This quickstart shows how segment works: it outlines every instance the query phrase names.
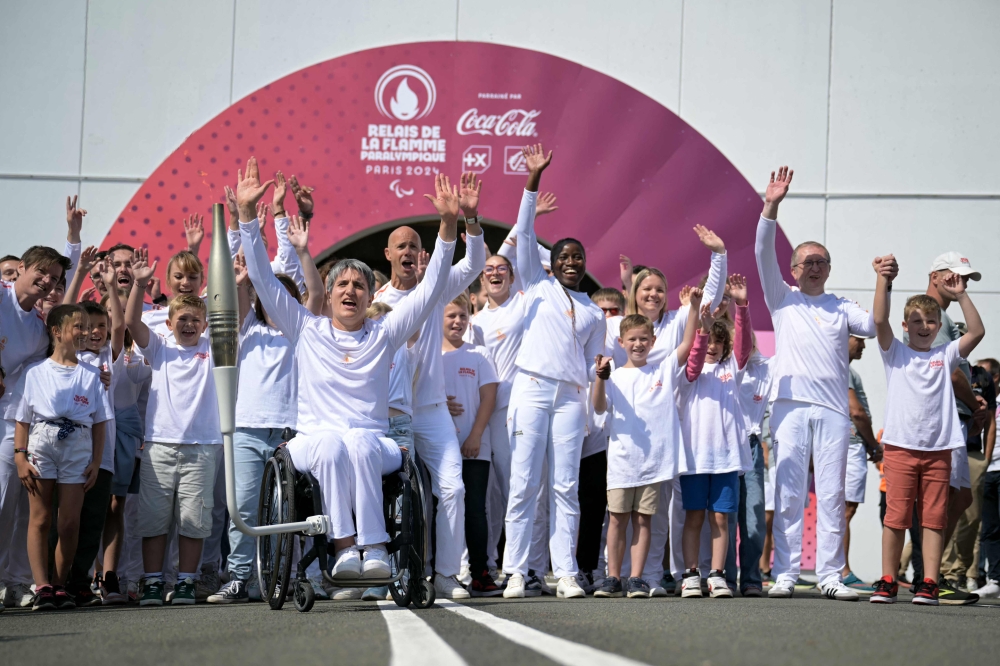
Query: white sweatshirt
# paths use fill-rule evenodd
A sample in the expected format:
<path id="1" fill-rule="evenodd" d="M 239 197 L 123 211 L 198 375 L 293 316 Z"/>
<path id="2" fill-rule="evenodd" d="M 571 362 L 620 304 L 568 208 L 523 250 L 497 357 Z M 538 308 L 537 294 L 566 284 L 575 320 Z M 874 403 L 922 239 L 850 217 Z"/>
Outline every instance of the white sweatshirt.
<path id="1" fill-rule="evenodd" d="M 755 250 L 759 274 L 766 304 L 771 314 L 775 333 L 776 353 L 772 362 L 776 391 L 775 400 L 786 399 L 821 405 L 849 416 L 847 389 L 849 376 L 848 340 L 851 335 L 870 338 L 876 334 L 872 315 L 855 302 L 827 293 L 816 296 L 807 295 L 785 283 L 781 275 L 775 248 L 777 221 L 761 217 L 758 225 Z"/>
<path id="2" fill-rule="evenodd" d="M 606 325 L 603 311 L 584 293 L 568 290 L 554 278 L 547 275 L 541 263 L 534 226 L 537 192 L 524 191 L 517 223 L 517 245 L 518 267 L 524 287 L 525 309 L 524 334 L 516 362 L 518 368 L 523 372 L 564 382 L 585 388 L 594 377 L 594 363 L 596 356 L 604 350 Z"/>
<path id="3" fill-rule="evenodd" d="M 469 328 L 473 331 L 474 344 L 485 347 L 494 363 L 500 382 L 497 393 L 496 409 L 506 408 L 509 403 L 511 388 L 514 377 L 517 373 L 516 359 L 520 349 L 524 331 L 524 296 L 522 292 L 513 292 L 503 304 L 495 308 L 485 307 L 471 319 Z"/>
<path id="4" fill-rule="evenodd" d="M 352 428 L 364 428 L 384 435 L 388 428 L 388 412 L 390 367 L 397 349 L 402 346 L 435 310 L 445 288 L 455 244 L 438 238 L 423 281 L 389 313 L 376 322 L 367 318 L 359 331 L 351 332 L 336 330 L 328 318 L 314 315 L 292 297 L 271 271 L 260 235 L 258 222 L 240 223 L 249 276 L 258 296 L 277 327 L 293 344 L 298 366 L 298 400 L 297 431 L 303 434 L 325 431 L 343 432 Z M 435 319 L 432 326 L 442 331 L 441 319 Z"/>

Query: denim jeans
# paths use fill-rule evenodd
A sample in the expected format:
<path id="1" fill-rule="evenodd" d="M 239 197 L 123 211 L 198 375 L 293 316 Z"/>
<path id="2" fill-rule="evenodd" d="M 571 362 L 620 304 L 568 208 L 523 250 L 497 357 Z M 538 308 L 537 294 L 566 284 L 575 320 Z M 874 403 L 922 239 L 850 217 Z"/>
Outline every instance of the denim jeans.
<path id="1" fill-rule="evenodd" d="M 234 434 L 234 454 L 236 489 L 236 499 L 241 518 L 250 526 L 256 526 L 260 486 L 265 464 L 282 440 L 283 428 L 237 428 Z M 231 576 L 245 581 L 250 579 L 254 571 L 255 563 L 255 539 L 242 533 L 230 521 L 229 530 L 230 553 L 228 557 L 228 566 Z"/>
<path id="2" fill-rule="evenodd" d="M 742 591 L 750 587 L 762 589 L 762 580 L 759 563 L 763 548 L 766 527 L 764 501 L 764 458 L 759 436 L 750 434 L 749 443 L 751 448 L 753 468 L 740 477 L 740 488 L 739 507 L 737 513 L 729 515 L 729 545 L 725 568 L 726 580 L 730 587 L 736 587 L 736 529 L 740 534 L 739 554 L 740 568 L 740 587 Z"/>
<path id="3" fill-rule="evenodd" d="M 412 427 L 412 417 L 406 413 L 389 417 L 389 427 L 387 436 L 395 441 L 401 448 L 405 448 L 412 453 L 414 450 L 414 437 Z"/>

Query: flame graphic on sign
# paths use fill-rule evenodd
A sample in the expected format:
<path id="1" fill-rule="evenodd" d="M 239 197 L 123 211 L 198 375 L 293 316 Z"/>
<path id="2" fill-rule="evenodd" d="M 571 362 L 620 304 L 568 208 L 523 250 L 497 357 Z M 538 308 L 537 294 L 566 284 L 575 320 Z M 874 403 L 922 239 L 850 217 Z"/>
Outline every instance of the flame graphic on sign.
<path id="1" fill-rule="evenodd" d="M 401 120 L 408 120 L 414 117 L 419 111 L 419 100 L 416 94 L 412 91 L 408 85 L 408 77 L 404 77 L 397 88 L 395 96 L 390 102 L 390 107 L 394 115 Z"/>

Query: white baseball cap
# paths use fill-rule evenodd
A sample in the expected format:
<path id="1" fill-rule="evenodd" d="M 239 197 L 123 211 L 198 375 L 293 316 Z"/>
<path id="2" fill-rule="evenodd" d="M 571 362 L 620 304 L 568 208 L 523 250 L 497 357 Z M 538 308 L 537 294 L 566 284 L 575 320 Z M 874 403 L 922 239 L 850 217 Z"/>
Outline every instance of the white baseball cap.
<path id="1" fill-rule="evenodd" d="M 972 269 L 969 259 L 963 256 L 958 252 L 952 251 L 940 255 L 934 259 L 931 265 L 930 272 L 934 272 L 944 270 L 950 270 L 955 273 L 967 277 L 972 280 L 977 281 L 981 280 L 981 274 Z"/>

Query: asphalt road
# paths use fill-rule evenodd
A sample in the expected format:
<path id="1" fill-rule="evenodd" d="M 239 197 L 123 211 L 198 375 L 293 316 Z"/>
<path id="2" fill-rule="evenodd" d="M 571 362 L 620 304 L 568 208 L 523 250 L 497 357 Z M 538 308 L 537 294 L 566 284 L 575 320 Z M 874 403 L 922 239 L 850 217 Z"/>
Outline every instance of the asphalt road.
<path id="1" fill-rule="evenodd" d="M 9 609 L 0 615 L 0 648 L 3 663 L 58 664 L 158 664 L 240 666 L 255 664 L 349 664 L 353 666 L 403 664 L 526 666 L 559 663 L 576 666 L 603 664 L 797 664 L 997 664 L 997 640 L 1000 636 L 1000 601 L 990 600 L 973 606 L 926 608 L 900 602 L 893 606 L 829 601 L 814 594 L 797 592 L 793 600 L 745 599 L 560 600 L 550 597 L 513 601 L 491 598 L 439 605 L 423 611 L 397 609 L 391 602 L 318 602 L 310 613 L 297 613 L 291 603 L 276 613 L 262 604 L 153 608 L 119 607 L 43 613 Z"/>

